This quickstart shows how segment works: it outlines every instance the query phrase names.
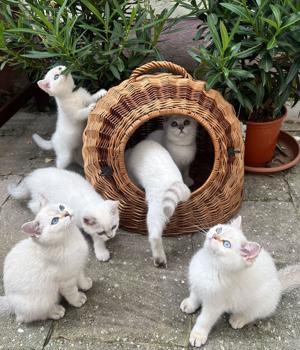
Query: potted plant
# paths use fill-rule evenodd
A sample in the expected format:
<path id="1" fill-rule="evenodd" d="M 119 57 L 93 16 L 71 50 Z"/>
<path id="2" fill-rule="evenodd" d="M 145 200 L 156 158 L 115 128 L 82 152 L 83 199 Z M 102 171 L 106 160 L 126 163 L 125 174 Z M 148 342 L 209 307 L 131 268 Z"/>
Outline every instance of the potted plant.
<path id="1" fill-rule="evenodd" d="M 295 104 L 299 100 L 300 92 L 299 70 L 300 66 L 300 3 L 287 0 L 256 0 L 249 1 L 243 0 L 225 1 L 207 0 L 197 2 L 181 1 L 176 2 L 190 9 L 192 15 L 197 15 L 201 21 L 195 39 L 202 40 L 198 49 L 189 52 L 199 64 L 195 72 L 196 77 L 207 81 L 206 89 L 214 88 L 220 90 L 226 99 L 233 104 L 240 119 L 247 123 L 247 127 L 245 151 L 245 161 L 247 165 L 256 166 L 263 165 L 272 159 L 279 131 L 286 112 L 285 104 L 291 97 Z"/>
<path id="2" fill-rule="evenodd" d="M 149 56 L 161 59 L 156 45 L 169 17 L 176 7 L 176 5 L 157 14 L 147 1 L 132 0 L 110 1 L 81 0 L 77 1 L 57 0 L 53 1 L 43 0 L 39 1 L 29 0 L 20 1 L 10 0 L 1 0 L 0 8 L 0 72 L 7 66 L 12 66 L 27 73 L 31 80 L 35 81 L 45 74 L 47 70 L 57 63 L 63 63 L 78 81 L 79 85 L 83 85 L 91 89 L 97 89 L 101 86 L 107 88 L 128 77 L 133 69 L 138 66 Z"/>

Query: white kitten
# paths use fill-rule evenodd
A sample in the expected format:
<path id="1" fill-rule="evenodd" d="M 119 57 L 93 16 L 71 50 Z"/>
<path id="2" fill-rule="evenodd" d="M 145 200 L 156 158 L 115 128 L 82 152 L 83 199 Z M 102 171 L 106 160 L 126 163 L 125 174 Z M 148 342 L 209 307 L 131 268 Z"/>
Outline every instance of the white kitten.
<path id="1" fill-rule="evenodd" d="M 107 261 L 110 256 L 109 252 L 105 246 L 105 242 L 115 236 L 119 223 L 118 201 L 104 200 L 94 189 L 91 184 L 78 174 L 67 170 L 52 167 L 48 168 L 38 169 L 29 174 L 19 185 L 9 185 L 8 190 L 12 196 L 19 199 L 32 197 L 27 206 L 35 213 L 39 212 L 40 206 L 39 195 L 43 196 L 53 203 L 62 202 L 66 203 L 74 212 L 77 225 L 87 233 L 91 235 L 94 243 L 94 248 L 97 259 L 101 261 Z"/>
<path id="2" fill-rule="evenodd" d="M 189 186 L 193 185 L 194 182 L 190 176 L 189 177 L 190 166 L 196 155 L 196 149 L 197 123 L 193 118 L 181 116 L 174 115 L 174 116 L 164 118 L 164 130 L 157 130 L 148 135 L 147 139 L 150 139 L 160 143 L 162 145 L 168 150 L 182 174 L 184 182 Z"/>
<path id="3" fill-rule="evenodd" d="M 148 207 L 147 218 L 147 225 L 154 263 L 155 267 L 166 266 L 166 258 L 162 243 L 162 234 L 166 224 L 174 212 L 178 203 L 186 201 L 190 196 L 190 191 L 187 186 L 183 183 L 182 176 L 179 170 L 166 149 L 156 142 L 149 140 L 144 140 L 138 144 L 132 149 L 126 150 L 126 164 L 128 173 L 135 183 L 141 186 L 145 190 Z"/>
<path id="4" fill-rule="evenodd" d="M 241 328 L 250 322 L 270 316 L 275 310 L 279 302 L 281 294 L 286 289 L 300 284 L 300 265 L 290 266 L 282 270 L 277 271 L 272 258 L 265 250 L 260 248 L 258 243 L 247 241 L 241 229 L 241 216 L 227 225 L 216 225 L 208 231 L 203 248 L 192 258 L 189 269 L 190 296 L 182 301 L 180 308 L 187 313 L 194 313 L 202 303 L 201 312 L 190 334 L 190 344 L 197 347 L 205 344 L 210 330 L 220 316 L 225 312 L 231 313 L 229 322 L 234 329 Z"/>
<path id="5" fill-rule="evenodd" d="M 87 300 L 86 295 L 77 289 L 86 290 L 92 288 L 92 280 L 84 275 L 84 270 L 88 256 L 88 246 L 80 231 L 76 226 L 71 213 L 64 204 L 44 205 L 34 221 L 26 223 L 22 226 L 23 232 L 31 236 L 15 245 L 5 258 L 4 265 L 4 284 L 5 296 L 0 297 L 0 314 L 15 313 L 17 322 L 29 322 L 37 320 L 54 319 L 61 319 L 65 313 L 65 308 L 59 304 L 61 295 L 72 305 L 80 308 Z"/>
<path id="6" fill-rule="evenodd" d="M 81 154 L 81 150 L 76 152 L 76 149 L 81 148 L 82 139 L 82 135 L 86 120 L 90 112 L 94 109 L 96 101 L 106 94 L 106 90 L 102 89 L 92 95 L 86 89 L 80 88 L 74 91 L 75 85 L 71 74 L 66 75 L 62 74 L 66 67 L 62 66 L 57 66 L 49 71 L 43 80 L 38 81 L 38 86 L 51 96 L 54 96 L 57 104 L 57 111 L 58 115 L 57 119 L 56 130 L 49 141 L 45 140 L 35 133 L 33 139 L 39 147 L 48 150 L 54 149 L 56 156 L 56 166 L 59 168 L 65 168 L 70 164 L 74 157 L 74 153 Z"/>

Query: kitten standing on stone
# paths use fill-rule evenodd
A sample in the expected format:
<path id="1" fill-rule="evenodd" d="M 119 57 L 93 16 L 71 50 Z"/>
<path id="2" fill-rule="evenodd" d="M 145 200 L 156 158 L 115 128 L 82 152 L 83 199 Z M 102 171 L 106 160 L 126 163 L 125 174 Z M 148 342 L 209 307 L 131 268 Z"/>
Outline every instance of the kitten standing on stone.
<path id="1" fill-rule="evenodd" d="M 23 232 L 32 237 L 21 241 L 14 246 L 5 258 L 3 276 L 5 296 L 0 296 L 0 315 L 15 314 L 17 322 L 29 322 L 48 319 L 61 319 L 65 313 L 65 309 L 60 303 L 61 295 L 73 306 L 80 307 L 86 302 L 87 296 L 78 290 L 89 290 L 92 286 L 92 280 L 83 273 L 88 257 L 88 246 L 80 231 L 76 226 L 71 211 L 63 204 L 44 204 L 34 220 L 26 223 L 22 227 Z"/>
<path id="2" fill-rule="evenodd" d="M 105 246 L 105 242 L 116 235 L 119 223 L 118 201 L 104 200 L 94 189 L 91 184 L 78 174 L 67 170 L 51 167 L 49 168 L 37 169 L 30 174 L 18 185 L 12 184 L 8 186 L 8 191 L 13 197 L 18 199 L 31 198 L 27 205 L 31 209 L 33 213 L 37 213 L 40 209 L 40 205 L 39 196 L 43 196 L 53 203 L 60 202 L 64 202 L 73 210 L 77 226 L 82 229 L 92 237 L 94 244 L 94 248 L 97 259 L 101 261 L 107 261 L 111 255 Z"/>
<path id="3" fill-rule="evenodd" d="M 173 115 L 175 116 L 164 117 L 164 126 L 163 130 L 157 130 L 148 135 L 147 139 L 153 140 L 164 146 L 169 152 L 182 174 L 184 182 L 187 186 L 191 186 L 194 182 L 189 174 L 190 166 L 196 155 L 196 150 L 197 122 L 193 119 L 189 117 Z"/>
<path id="4" fill-rule="evenodd" d="M 54 149 L 56 156 L 56 166 L 59 168 L 65 168 L 71 163 L 74 158 L 75 153 L 81 154 L 82 135 L 87 117 L 94 108 L 97 101 L 106 94 L 106 90 L 102 89 L 92 95 L 86 89 L 82 88 L 74 90 L 75 85 L 71 74 L 64 75 L 63 71 L 67 68 L 63 66 L 57 66 L 49 71 L 43 80 L 38 81 L 38 86 L 51 96 L 54 96 L 57 104 L 57 117 L 56 130 L 49 141 L 42 138 L 37 134 L 33 134 L 33 139 L 37 145 L 43 149 L 48 150 Z"/>
<path id="5" fill-rule="evenodd" d="M 147 225 L 154 263 L 155 267 L 166 266 L 167 261 L 162 242 L 162 234 L 166 224 L 173 214 L 178 203 L 188 200 L 190 196 L 190 190 L 183 182 L 182 175 L 167 150 L 157 142 L 150 140 L 144 140 L 131 149 L 127 150 L 125 155 L 128 174 L 136 184 L 142 187 L 145 191 L 148 208 L 147 217 Z"/>
<path id="6" fill-rule="evenodd" d="M 201 312 L 190 334 L 190 342 L 192 346 L 199 347 L 205 343 L 212 327 L 220 316 L 225 312 L 231 313 L 229 323 L 234 329 L 238 329 L 249 323 L 269 316 L 274 313 L 279 302 L 281 294 L 287 289 L 300 284 L 300 265 L 289 266 L 281 270 L 277 271 L 272 257 L 256 243 L 247 241 L 241 229 L 241 217 L 238 217 L 229 224 L 215 226 L 208 231 L 203 248 L 198 251 L 190 263 L 189 272 L 190 296 L 182 301 L 180 307 L 183 312 L 193 313 L 202 305 Z"/>

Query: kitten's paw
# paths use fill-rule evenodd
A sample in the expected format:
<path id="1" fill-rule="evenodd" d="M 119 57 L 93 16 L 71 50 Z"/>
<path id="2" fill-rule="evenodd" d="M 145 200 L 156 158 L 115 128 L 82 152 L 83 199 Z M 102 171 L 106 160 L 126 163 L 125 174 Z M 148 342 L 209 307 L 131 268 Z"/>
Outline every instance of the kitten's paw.
<path id="1" fill-rule="evenodd" d="M 71 303 L 71 305 L 72 305 L 79 308 L 80 307 L 83 305 L 84 305 L 87 300 L 87 298 L 85 294 L 81 292 L 78 292 L 77 298 L 78 299 Z"/>
<path id="2" fill-rule="evenodd" d="M 197 305 L 194 304 L 190 298 L 186 298 L 181 302 L 180 307 L 181 311 L 182 311 L 189 314 L 195 312 L 197 308 Z"/>
<path id="3" fill-rule="evenodd" d="M 92 288 L 93 282 L 91 278 L 89 277 L 85 277 L 84 279 L 80 281 L 79 288 L 85 291 L 86 291 Z"/>
<path id="4" fill-rule="evenodd" d="M 97 94 L 97 100 L 103 97 L 107 94 L 107 90 L 103 89 L 102 89 L 98 91 Z"/>
<path id="5" fill-rule="evenodd" d="M 88 105 L 88 108 L 90 112 L 93 111 L 96 105 L 96 103 L 92 103 Z"/>
<path id="6" fill-rule="evenodd" d="M 190 177 L 189 176 L 184 179 L 184 183 L 189 187 L 193 185 L 194 185 L 194 180 Z"/>
<path id="7" fill-rule="evenodd" d="M 200 347 L 206 343 L 207 339 L 207 333 L 202 331 L 201 329 L 197 330 L 195 330 L 193 329 L 190 334 L 190 336 L 189 340 L 191 345 L 195 347 Z"/>
<path id="8" fill-rule="evenodd" d="M 247 323 L 243 316 L 239 315 L 234 315 L 234 314 L 230 316 L 229 321 L 230 324 L 233 329 L 239 329 L 243 328 L 246 324 Z"/>
<path id="9" fill-rule="evenodd" d="M 108 250 L 106 250 L 108 249 L 99 251 L 97 250 L 95 251 L 96 257 L 99 261 L 103 261 L 104 262 L 109 260 L 110 258 L 110 254 Z"/>
<path id="10" fill-rule="evenodd" d="M 154 266 L 158 268 L 167 268 L 167 261 L 166 256 L 160 256 L 158 257 L 154 257 Z"/>
<path id="11" fill-rule="evenodd" d="M 63 316 L 64 318 L 65 312 L 65 308 L 63 306 L 59 305 L 55 305 L 52 310 L 51 310 L 49 314 L 49 318 L 52 319 L 57 320 L 62 318 Z"/>

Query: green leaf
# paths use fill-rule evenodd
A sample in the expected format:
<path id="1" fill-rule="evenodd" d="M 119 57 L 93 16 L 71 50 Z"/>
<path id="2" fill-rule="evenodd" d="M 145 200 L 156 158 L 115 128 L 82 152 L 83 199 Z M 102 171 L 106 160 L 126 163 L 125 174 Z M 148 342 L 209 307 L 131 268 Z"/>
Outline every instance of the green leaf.
<path id="1" fill-rule="evenodd" d="M 116 79 L 121 80 L 121 78 L 119 72 L 115 66 L 114 65 L 110 65 L 110 66 L 109 68 L 112 73 Z"/>
<path id="2" fill-rule="evenodd" d="M 252 73 L 245 70 L 239 69 L 231 69 L 230 71 L 230 75 L 234 75 L 240 78 L 255 78 L 255 77 Z"/>
<path id="3" fill-rule="evenodd" d="M 274 35 L 272 39 L 268 42 L 267 46 L 267 50 L 270 50 L 275 46 L 276 42 L 276 36 Z"/>
<path id="4" fill-rule="evenodd" d="M 48 52 L 33 51 L 29 51 L 29 53 L 21 55 L 23 57 L 31 58 L 36 59 L 40 59 L 47 58 L 63 56 L 61 54 Z"/>
<path id="5" fill-rule="evenodd" d="M 279 27 L 280 27 L 281 21 L 281 16 L 280 11 L 277 7 L 272 4 L 270 4 L 270 7 L 273 13 L 278 26 Z"/>
<path id="6" fill-rule="evenodd" d="M 118 56 L 116 63 L 117 67 L 119 71 L 119 72 L 123 72 L 125 68 L 125 66 L 121 58 L 119 57 Z"/>
<path id="7" fill-rule="evenodd" d="M 291 65 L 288 73 L 286 79 L 283 80 L 280 86 L 279 92 L 278 94 L 280 95 L 285 91 L 287 87 L 294 78 L 299 74 L 300 64 L 300 58 L 299 60 L 295 62 Z"/>
<path id="8" fill-rule="evenodd" d="M 93 4 L 88 0 L 80 0 L 80 2 L 84 4 L 97 18 L 100 22 L 101 23 L 104 25 L 105 25 L 105 23 L 101 15 L 101 14 Z"/>
<path id="9" fill-rule="evenodd" d="M 228 46 L 229 42 L 229 38 L 227 30 L 223 22 L 224 21 L 220 21 L 220 28 L 221 38 L 222 40 L 223 52 L 225 52 Z"/>
<path id="10" fill-rule="evenodd" d="M 272 58 L 271 57 L 269 53 L 265 53 L 262 57 L 261 61 L 260 61 L 259 65 L 265 72 L 269 72 L 273 66 Z"/>
<path id="11" fill-rule="evenodd" d="M 269 25 L 273 27 L 277 30 L 278 28 L 278 24 L 274 21 L 268 18 L 266 18 L 262 17 L 261 19 L 265 22 L 269 24 Z"/>
<path id="12" fill-rule="evenodd" d="M 225 3 L 221 3 L 220 5 L 226 8 L 248 22 L 249 20 L 248 14 L 246 10 L 242 7 L 234 4 Z"/>
<path id="13" fill-rule="evenodd" d="M 212 75 L 207 81 L 205 87 L 206 90 L 208 90 L 214 87 L 214 86 L 220 79 L 221 75 L 220 71 L 219 73 Z"/>
<path id="14" fill-rule="evenodd" d="M 213 39 L 213 41 L 216 47 L 221 54 L 223 52 L 222 49 L 220 38 L 215 25 L 211 16 L 210 14 L 207 19 L 208 21 L 208 26 L 212 35 Z"/>
<path id="15" fill-rule="evenodd" d="M 258 52 L 258 48 L 262 47 L 261 46 L 261 44 L 258 44 L 256 45 L 238 53 L 236 56 L 236 57 L 241 58 L 246 58 L 250 56 L 256 52 Z"/>
<path id="16" fill-rule="evenodd" d="M 59 31 L 59 27 L 62 14 L 64 12 L 66 5 L 68 1 L 69 0 L 65 0 L 57 13 L 55 21 L 55 30 L 57 34 Z"/>

